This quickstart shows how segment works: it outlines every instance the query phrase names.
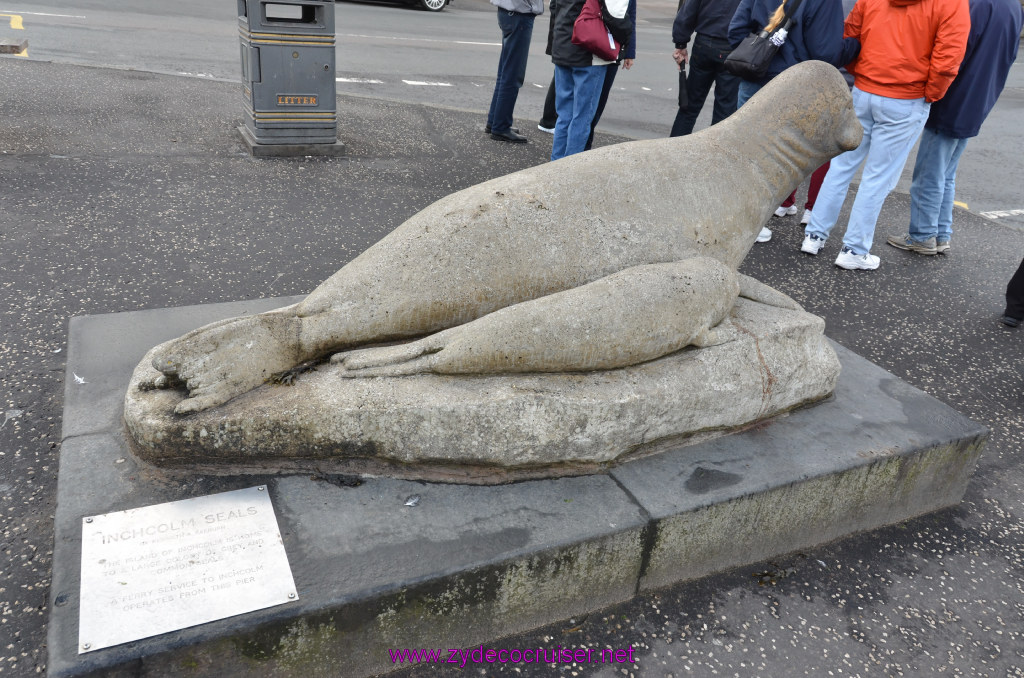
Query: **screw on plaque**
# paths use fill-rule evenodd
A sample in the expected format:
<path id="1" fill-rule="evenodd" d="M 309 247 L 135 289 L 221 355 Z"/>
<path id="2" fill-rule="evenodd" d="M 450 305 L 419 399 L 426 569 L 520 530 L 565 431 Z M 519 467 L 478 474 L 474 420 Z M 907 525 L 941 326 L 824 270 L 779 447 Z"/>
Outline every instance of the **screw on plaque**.
<path id="1" fill-rule="evenodd" d="M 84 643 L 82 646 L 83 650 L 88 650 L 91 648 L 91 644 L 89 643 Z"/>
<path id="2" fill-rule="evenodd" d="M 85 520 L 86 523 L 91 523 L 93 522 L 93 518 L 91 517 L 86 517 Z"/>
<path id="3" fill-rule="evenodd" d="M 265 486 L 260 486 L 256 489 L 258 489 L 258 491 L 263 491 L 265 490 Z"/>
<path id="4" fill-rule="evenodd" d="M 288 596 L 289 599 L 294 599 L 296 598 L 296 594 L 293 592 L 294 593 L 289 593 Z"/>

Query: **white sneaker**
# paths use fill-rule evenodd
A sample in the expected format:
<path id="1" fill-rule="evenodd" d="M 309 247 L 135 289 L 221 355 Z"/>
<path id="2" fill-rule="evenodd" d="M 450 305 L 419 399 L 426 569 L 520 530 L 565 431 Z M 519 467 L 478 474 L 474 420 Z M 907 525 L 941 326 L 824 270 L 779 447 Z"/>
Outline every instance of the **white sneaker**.
<path id="1" fill-rule="evenodd" d="M 546 127 L 541 124 L 537 125 L 538 130 L 548 134 L 554 134 L 554 127 Z"/>
<path id="2" fill-rule="evenodd" d="M 805 226 L 810 223 L 812 216 L 812 211 L 809 209 L 805 209 L 800 221 L 800 224 Z"/>
<path id="3" fill-rule="evenodd" d="M 774 212 L 774 216 L 779 217 L 791 216 L 796 214 L 798 210 L 795 204 L 788 207 L 779 206 Z"/>
<path id="4" fill-rule="evenodd" d="M 761 243 L 766 242 L 770 240 L 772 236 L 772 231 L 766 227 L 762 227 L 762 228 L 757 237 L 756 240 L 757 243 Z"/>
<path id="5" fill-rule="evenodd" d="M 814 255 L 818 254 L 821 249 L 825 244 L 825 240 L 814 235 L 806 234 L 804 239 L 800 248 L 802 252 Z"/>
<path id="6" fill-rule="evenodd" d="M 878 268 L 880 264 L 880 257 L 870 254 L 856 255 L 849 248 L 844 247 L 835 261 L 835 265 L 841 268 L 849 270 L 874 270 Z"/>

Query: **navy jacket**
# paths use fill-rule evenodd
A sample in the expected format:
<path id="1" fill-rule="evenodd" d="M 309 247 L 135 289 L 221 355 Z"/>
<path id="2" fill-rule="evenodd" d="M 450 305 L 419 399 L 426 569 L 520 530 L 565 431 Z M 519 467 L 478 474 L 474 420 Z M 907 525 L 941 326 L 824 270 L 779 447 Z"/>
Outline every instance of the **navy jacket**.
<path id="1" fill-rule="evenodd" d="M 1024 12 L 1018 0 L 969 0 L 971 24 L 965 56 L 957 76 L 942 99 L 932 104 L 926 127 L 948 136 L 960 139 L 976 136 L 983 122 L 993 107 L 1005 84 L 1010 68 L 1016 59 Z"/>
<path id="2" fill-rule="evenodd" d="M 841 0 L 803 0 L 794 15 L 794 23 L 785 42 L 775 56 L 766 76 L 757 83 L 763 84 L 789 67 L 806 60 L 821 60 L 838 67 L 844 66 L 859 54 L 860 44 L 855 38 L 843 39 L 843 32 L 845 16 Z M 729 42 L 734 48 L 751 33 L 760 32 L 767 24 L 781 0 L 741 0 L 730 23 Z"/>
<path id="3" fill-rule="evenodd" d="M 694 32 L 704 36 L 725 40 L 728 36 L 730 22 L 741 0 L 686 0 L 683 5 L 678 11 L 673 24 L 672 33 L 673 42 L 677 48 L 685 48 Z"/>

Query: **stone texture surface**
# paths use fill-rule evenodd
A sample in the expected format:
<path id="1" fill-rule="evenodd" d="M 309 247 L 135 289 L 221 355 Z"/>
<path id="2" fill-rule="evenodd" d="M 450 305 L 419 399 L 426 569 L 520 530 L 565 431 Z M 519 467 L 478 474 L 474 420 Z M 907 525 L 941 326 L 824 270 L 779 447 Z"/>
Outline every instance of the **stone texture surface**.
<path id="1" fill-rule="evenodd" d="M 530 474 L 555 475 L 590 471 L 625 456 L 647 453 L 672 440 L 696 433 L 728 430 L 825 397 L 834 389 L 841 365 L 823 335 L 824 323 L 814 315 L 739 299 L 729 318 L 732 340 L 705 349 L 686 349 L 653 361 L 621 369 L 582 373 L 464 376 L 426 374 L 403 377 L 344 379 L 341 365 L 323 365 L 296 378 L 293 386 L 265 385 L 218 408 L 186 416 L 173 414 L 175 405 L 186 396 L 182 390 L 141 390 L 156 374 L 151 365 L 152 351 L 141 360 L 127 388 L 124 415 L 139 457 L 158 464 L 264 469 L 280 466 L 324 467 L 333 458 L 335 470 L 383 472 L 404 476 L 477 482 L 500 482 Z"/>
<path id="2" fill-rule="evenodd" d="M 448 329 L 429 349 L 438 355 L 410 365 L 420 354 L 375 354 L 376 365 L 398 363 L 412 371 L 474 372 L 578 369 L 569 357 L 588 356 L 583 365 L 609 366 L 635 363 L 669 353 L 679 346 L 637 329 L 637 317 L 673 317 L 676 341 L 701 345 L 735 292 L 735 276 L 727 275 L 710 290 L 711 263 L 734 274 L 778 203 L 820 164 L 860 143 L 862 133 L 847 86 L 835 68 L 821 62 L 804 62 L 779 75 L 732 117 L 706 130 L 683 137 L 622 143 L 508 174 L 453 193 L 425 207 L 333 275 L 296 306 L 265 314 L 217 323 L 160 346 L 151 359 L 165 377 L 156 384 L 180 383 L 188 387 L 189 397 L 174 404 L 179 415 L 209 409 L 257 387 L 271 375 L 332 353 L 401 338 L 417 338 Z"/>
<path id="3" fill-rule="evenodd" d="M 368 676 L 389 669 L 387 648 L 472 645 L 632 598 L 640 572 L 644 513 L 607 475 L 571 478 L 496 487 L 432 484 L 380 478 L 352 488 L 338 476 L 178 477 L 142 467 L 129 457 L 120 434 L 83 435 L 65 442 L 60 483 L 61 502 L 55 527 L 59 537 L 53 587 L 58 603 L 50 617 L 50 676 Z M 81 655 L 77 653 L 78 605 L 82 516 L 257 485 L 269 487 L 300 601 Z M 413 494 L 421 497 L 415 508 L 404 505 Z"/>
<path id="4" fill-rule="evenodd" d="M 610 473 L 644 505 L 657 527 L 640 588 L 650 591 L 683 579 L 695 579 L 747 560 L 752 551 L 770 553 L 783 543 L 788 551 L 803 549 L 873 526 L 893 522 L 894 516 L 912 517 L 947 506 L 950 497 L 962 496 L 986 438 L 983 428 L 956 412 L 936 409 L 930 397 L 841 348 L 844 371 L 833 400 L 789 414 L 784 425 L 756 426 L 739 438 L 723 437 L 702 444 L 700 455 L 684 448 L 618 467 Z M 748 444 L 757 448 L 757 455 L 747 454 Z M 855 409 L 841 406 L 857 401 Z M 736 494 L 739 486 L 746 488 L 742 496 Z"/>
<path id="5" fill-rule="evenodd" d="M 391 670 L 387 648 L 491 646 L 496 638 L 596 610 L 634 596 L 637 591 L 768 558 L 853 531 L 869 529 L 959 502 L 987 430 L 840 346 L 833 345 L 843 368 L 834 398 L 769 419 L 745 431 L 628 462 L 605 474 L 484 486 L 371 478 L 356 486 L 353 478 L 329 473 L 205 474 L 152 467 L 131 456 L 118 421 L 118 399 L 137 361 L 160 335 L 181 332 L 215 314 L 241 314 L 288 299 L 75 318 L 71 323 L 67 370 L 67 422 L 82 422 L 95 415 L 97 425 L 62 439 L 48 646 L 50 676 L 222 676 L 311 678 L 343 675 L 362 678 Z M 300 598 L 297 602 L 82 655 L 76 653 L 82 517 L 255 485 L 268 486 Z M 420 496 L 416 506 L 405 505 L 411 494 Z M 155 313 L 161 321 L 144 323 Z"/>

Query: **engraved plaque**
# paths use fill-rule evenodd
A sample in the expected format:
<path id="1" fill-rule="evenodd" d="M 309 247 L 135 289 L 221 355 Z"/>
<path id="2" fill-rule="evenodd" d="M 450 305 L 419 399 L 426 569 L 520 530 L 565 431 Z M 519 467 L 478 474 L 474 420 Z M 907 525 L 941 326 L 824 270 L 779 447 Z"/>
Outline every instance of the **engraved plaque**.
<path id="1" fill-rule="evenodd" d="M 263 486 L 83 518 L 79 638 L 79 654 L 297 600 L 297 594 L 268 491 Z"/>

